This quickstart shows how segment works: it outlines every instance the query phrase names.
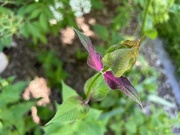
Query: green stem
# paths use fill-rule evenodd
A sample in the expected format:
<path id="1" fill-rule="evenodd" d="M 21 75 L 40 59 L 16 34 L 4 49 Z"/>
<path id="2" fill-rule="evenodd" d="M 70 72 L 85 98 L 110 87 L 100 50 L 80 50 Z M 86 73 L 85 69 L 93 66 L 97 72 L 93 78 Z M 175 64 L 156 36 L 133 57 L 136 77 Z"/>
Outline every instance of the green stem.
<path id="1" fill-rule="evenodd" d="M 92 88 L 92 87 L 101 74 L 101 72 L 99 72 L 90 85 L 87 92 L 86 100 L 89 100 Z"/>
<path id="2" fill-rule="evenodd" d="M 152 0 L 148 0 L 145 8 L 145 14 L 143 20 L 143 22 L 141 32 L 142 36 L 143 34 L 145 27 L 146 22 L 148 13 L 148 9 L 150 5 L 151 1 Z"/>
<path id="3" fill-rule="evenodd" d="M 101 72 L 99 72 L 95 78 L 93 80 L 88 89 L 86 97 L 86 101 L 89 101 L 90 99 L 91 94 L 90 96 L 92 89 L 92 88 L 94 84 L 101 74 Z M 102 72 L 106 72 L 109 68 L 110 67 L 105 67 L 102 71 Z"/>

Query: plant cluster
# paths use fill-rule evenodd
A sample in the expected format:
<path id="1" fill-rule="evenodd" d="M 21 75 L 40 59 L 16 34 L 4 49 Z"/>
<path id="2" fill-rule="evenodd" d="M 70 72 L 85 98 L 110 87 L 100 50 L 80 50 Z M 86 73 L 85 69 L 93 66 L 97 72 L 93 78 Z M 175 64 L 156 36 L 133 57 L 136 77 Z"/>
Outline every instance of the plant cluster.
<path id="1" fill-rule="evenodd" d="M 33 122 L 31 116 L 27 114 L 30 111 L 31 107 L 35 105 L 36 101 L 35 100 L 30 101 L 26 101 L 21 98 L 21 95 L 28 83 L 26 82 L 22 82 L 12 83 L 14 79 L 15 78 L 11 78 L 5 79 L 0 78 L 0 123 L 0 134 L 5 135 L 17 135 L 32 134 L 39 135 L 43 132 L 42 131 L 39 125 L 38 125 Z"/>
<path id="2" fill-rule="evenodd" d="M 79 94 L 73 89 L 67 85 L 62 81 L 67 77 L 67 73 L 63 69 L 63 64 L 57 57 L 55 51 L 42 51 L 36 45 L 38 52 L 37 60 L 42 64 L 44 74 L 48 81 L 50 87 L 58 89 L 62 92 L 62 104 L 58 103 L 52 103 L 44 107 L 35 105 L 38 99 L 26 101 L 21 98 L 22 93 L 28 83 L 23 81 L 13 83 L 14 78 L 4 79 L 0 78 L 0 134 L 7 135 L 19 135 L 30 134 L 39 135 L 43 134 L 50 135 L 62 134 L 67 135 L 92 135 L 114 134 L 119 135 L 123 134 L 130 135 L 160 135 L 164 134 L 173 135 L 173 128 L 180 128 L 180 122 L 179 115 L 173 118 L 161 109 L 157 109 L 163 106 L 175 109 L 176 105 L 157 96 L 156 92 L 158 85 L 159 74 L 154 68 L 150 67 L 142 55 L 137 58 L 142 38 L 138 40 L 121 40 L 125 37 L 119 32 L 124 28 L 130 25 L 131 17 L 131 13 L 135 11 L 134 6 L 138 12 L 139 21 L 138 28 L 142 26 L 142 33 L 152 38 L 156 38 L 158 34 L 166 38 L 174 47 L 167 47 L 171 54 L 172 58 L 176 58 L 177 65 L 179 64 L 178 37 L 179 32 L 178 13 L 179 8 L 177 1 L 171 0 L 158 0 L 154 1 L 150 0 L 135 0 L 130 4 L 131 1 L 124 0 L 122 1 L 111 1 L 116 5 L 120 3 L 115 10 L 116 15 L 112 18 L 112 22 L 108 27 L 101 24 L 93 24 L 92 28 L 104 43 L 104 46 L 99 46 L 95 49 L 90 39 L 76 29 L 75 31 L 80 39 L 88 54 L 87 62 L 89 66 L 98 72 L 93 76 L 87 80 L 84 86 L 84 93 Z M 4 27 L 0 27 L 0 52 L 4 47 L 8 47 L 11 43 L 13 35 L 20 36 L 27 38 L 33 42 L 32 44 L 36 44 L 40 42 L 47 44 L 47 34 L 58 34 L 60 28 L 68 26 L 72 26 L 76 27 L 75 15 L 80 16 L 84 13 L 90 12 L 90 8 L 101 11 L 105 8 L 104 1 L 91 0 L 53 0 L 49 1 L 43 0 L 31 0 L 27 1 L 21 0 L 0 1 L 0 25 Z M 29 113 L 32 106 L 36 106 L 41 123 L 39 124 L 34 123 Z M 87 57 L 87 53 L 77 52 L 77 58 L 83 60 Z M 141 105 L 137 105 L 121 93 L 123 93 L 135 101 Z M 54 105 L 56 110 L 51 110 Z M 146 114 L 140 106 L 143 106 Z M 137 60 L 139 64 L 135 63 Z M 56 111 L 56 114 L 52 117 Z"/>
<path id="3" fill-rule="evenodd" d="M 176 1 L 175 2 L 175 3 L 170 11 L 171 11 L 170 16 L 171 19 L 168 21 L 162 24 L 157 26 L 158 30 L 158 31 L 160 35 L 163 39 L 165 42 L 165 47 L 170 56 L 174 63 L 176 67 L 176 72 L 180 77 L 180 63 L 179 65 L 180 57 L 180 53 L 179 48 L 180 50 L 180 44 L 179 46 L 180 41 L 179 37 L 176 35 L 180 35 L 180 28 L 179 24 L 180 22 L 179 18 L 180 14 L 180 2 Z"/>
<path id="4" fill-rule="evenodd" d="M 60 28 L 62 28 L 69 25 L 72 26 L 76 26 L 76 24 L 74 18 L 75 18 L 68 1 L 66 0 L 60 0 L 62 1 L 54 0 L 50 1 L 42 0 L 36 1 L 32 0 L 28 1 L 18 0 L 14 0 L 8 1 L 9 0 L 1 2 L 0 1 L 1 6 L 0 7 L 0 16 L 1 18 L 0 25 L 4 27 L 0 27 L 0 50 L 11 45 L 13 35 L 23 37 L 28 39 L 32 39 L 33 44 L 37 44 L 39 41 L 45 44 L 47 44 L 47 40 L 46 35 L 50 33 L 56 35 L 58 34 Z"/>
<path id="5" fill-rule="evenodd" d="M 107 51 L 107 53 L 102 59 L 99 53 L 97 53 L 91 42 L 89 38 L 88 38 L 79 31 L 75 30 L 81 41 L 83 45 L 87 50 L 89 54 L 87 61 L 88 65 L 99 72 L 89 79 L 87 81 L 84 86 L 85 99 L 79 95 L 70 87 L 63 83 L 62 93 L 63 101 L 62 105 L 56 104 L 57 111 L 54 117 L 48 122 L 44 128 L 46 134 L 65 134 L 69 135 L 80 134 L 85 134 L 89 135 L 93 133 L 95 135 L 102 135 L 106 133 L 111 131 L 116 134 L 142 134 L 140 135 L 149 134 L 173 134 L 173 133 L 170 127 L 178 123 L 174 119 L 170 120 L 167 114 L 164 114 L 162 110 L 157 113 L 153 113 L 157 110 L 152 107 L 152 115 L 148 116 L 142 113 L 139 108 L 133 108 L 133 103 L 121 96 L 115 91 L 109 91 L 110 89 L 115 90 L 119 90 L 137 102 L 141 105 L 140 99 L 136 90 L 126 78 L 122 76 L 123 73 L 131 68 L 134 63 L 133 59 L 136 59 L 138 52 L 134 51 L 132 54 L 128 51 L 135 48 L 140 45 L 141 40 L 130 41 L 128 40 L 122 41 L 120 45 L 111 46 Z M 150 83 L 156 79 L 156 77 L 146 81 L 143 83 L 147 88 L 149 90 L 156 89 L 156 85 Z M 148 76 L 154 73 L 153 71 L 144 69 L 144 75 Z M 159 104 L 167 105 L 168 103 L 161 98 Z M 94 103 L 87 105 L 91 101 L 101 101 L 100 104 Z M 119 65 L 118 61 L 123 61 L 123 59 L 126 59 L 123 64 Z M 108 65 L 104 68 L 103 64 Z M 144 99 L 148 97 L 144 95 Z M 71 126 L 71 130 L 67 129 Z M 114 68 L 118 65 L 119 68 Z M 110 52 L 113 55 L 109 55 Z M 109 59 L 111 60 L 109 65 Z M 100 111 L 104 109 L 104 112 Z M 108 127 L 111 130 L 107 130 Z M 171 123 L 169 126 L 169 122 Z"/>

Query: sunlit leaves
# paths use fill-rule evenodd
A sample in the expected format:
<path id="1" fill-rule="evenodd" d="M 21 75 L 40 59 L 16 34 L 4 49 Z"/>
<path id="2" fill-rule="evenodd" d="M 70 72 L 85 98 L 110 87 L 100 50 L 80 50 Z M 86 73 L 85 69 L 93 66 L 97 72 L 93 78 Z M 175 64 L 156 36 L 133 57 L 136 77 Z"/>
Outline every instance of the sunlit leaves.
<path id="1" fill-rule="evenodd" d="M 80 98 L 81 97 L 71 97 L 69 98 L 63 102 L 59 107 L 58 105 L 58 109 L 55 115 L 47 124 L 48 125 L 55 122 L 60 122 L 58 123 L 66 122 L 70 122 L 82 119 L 85 117 L 88 111 L 88 106 L 84 103 L 83 102 Z"/>
<path id="2" fill-rule="evenodd" d="M 78 94 L 74 91 L 76 90 L 74 90 L 63 82 L 62 83 L 62 95 L 63 101 L 64 101 L 72 96 L 78 96 Z"/>
<path id="3" fill-rule="evenodd" d="M 21 94 L 27 84 L 26 82 L 19 82 L 13 85 L 10 85 L 4 88 L 1 92 L 0 97 L 1 101 L 0 103 L 0 107 L 6 104 L 16 102 L 21 98 L 20 94 Z"/>
<path id="4" fill-rule="evenodd" d="M 88 113 L 86 118 L 79 120 L 71 122 L 61 123 L 60 122 L 56 123 L 49 124 L 49 125 L 45 127 L 45 135 L 54 134 L 52 135 L 57 135 L 61 134 L 66 135 L 93 135 L 103 135 L 105 130 L 104 130 L 102 125 L 104 124 L 105 126 L 105 121 L 102 121 L 98 119 L 101 113 L 101 111 L 94 109 L 91 108 Z"/>
<path id="5" fill-rule="evenodd" d="M 107 84 L 105 82 L 103 78 L 100 73 L 95 74 L 93 77 L 92 77 L 87 80 L 84 86 L 84 91 L 87 96 L 89 96 L 89 98 L 95 100 L 95 101 L 99 101 L 103 99 L 108 93 L 109 92 L 109 88 Z M 95 78 L 97 78 L 96 81 L 95 80 L 94 82 Z"/>
<path id="6" fill-rule="evenodd" d="M 30 110 L 33 105 L 35 105 L 36 101 L 23 101 L 23 99 L 21 97 L 22 92 L 25 88 L 27 84 L 26 82 L 18 82 L 14 84 L 11 84 L 14 79 L 13 78 L 9 78 L 6 80 L 0 78 L 0 101 L 0 121 L 3 123 L 0 123 L 0 134 L 4 134 L 2 135 L 9 134 L 22 134 L 22 135 L 27 133 L 27 130 L 31 130 L 33 126 L 33 124 L 32 122 L 30 127 L 29 123 L 32 121 L 26 121 L 29 117 L 27 114 L 26 117 L 24 117 Z M 13 126 L 13 131 L 12 129 Z"/>
<path id="7" fill-rule="evenodd" d="M 115 76 L 118 77 L 122 76 L 124 72 L 125 72 L 131 69 L 135 62 L 138 55 L 140 43 L 143 38 L 141 38 L 141 39 L 133 41 L 129 41 L 129 40 L 122 41 L 120 45 L 116 45 L 111 47 L 110 48 L 107 52 L 107 53 L 102 59 L 103 64 L 109 66 L 112 70 Z"/>

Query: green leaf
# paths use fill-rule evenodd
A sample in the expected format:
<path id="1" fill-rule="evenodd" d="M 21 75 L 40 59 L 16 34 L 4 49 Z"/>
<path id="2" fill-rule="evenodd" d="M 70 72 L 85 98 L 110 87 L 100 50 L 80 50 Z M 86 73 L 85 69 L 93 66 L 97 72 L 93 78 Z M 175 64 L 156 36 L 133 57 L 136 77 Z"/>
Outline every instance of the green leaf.
<path id="1" fill-rule="evenodd" d="M 86 95 L 87 96 L 91 96 L 89 97 L 96 101 L 99 101 L 103 99 L 108 93 L 110 89 L 105 82 L 103 76 L 98 74 L 101 74 L 99 73 L 96 74 L 87 80 L 84 86 L 84 91 Z"/>
<path id="2" fill-rule="evenodd" d="M 29 16 L 28 19 L 31 20 L 38 18 L 39 18 L 40 13 L 42 13 L 42 12 L 41 8 L 38 8 L 32 12 Z"/>
<path id="3" fill-rule="evenodd" d="M 95 0 L 91 0 L 92 8 L 99 9 L 97 10 L 102 10 L 103 8 L 104 7 L 102 2 L 100 1 Z"/>
<path id="4" fill-rule="evenodd" d="M 45 106 L 36 106 L 38 115 L 42 121 L 43 120 L 48 121 L 54 114 L 54 110 L 50 109 L 52 107 L 50 106 L 52 105 L 48 104 Z"/>
<path id="5" fill-rule="evenodd" d="M 91 108 L 87 116 L 84 120 L 80 121 L 76 121 L 78 122 L 76 123 L 74 128 L 75 130 L 74 129 L 74 134 L 83 135 L 103 135 L 103 123 L 100 123 L 103 121 L 98 120 L 99 117 L 101 113 L 101 111 L 94 109 Z"/>
<path id="6" fill-rule="evenodd" d="M 86 117 L 88 110 L 88 106 L 84 103 L 85 102 L 79 99 L 81 97 L 71 97 L 66 100 L 59 106 L 57 111 L 55 115 L 46 125 L 48 126 L 49 124 L 57 122 L 57 123 L 70 122 L 76 121 L 81 119 L 85 118 L 85 115 Z"/>
<path id="7" fill-rule="evenodd" d="M 2 6 L 0 6 L 0 13 L 5 14 L 11 14 L 12 12 L 13 11 L 9 9 L 11 8 L 6 8 Z"/>
<path id="8" fill-rule="evenodd" d="M 34 4 L 29 4 L 25 10 L 24 12 L 28 14 L 29 14 L 33 13 L 36 9 L 40 9 L 41 8 L 39 4 L 37 3 L 32 3 Z"/>
<path id="9" fill-rule="evenodd" d="M 127 71 L 131 69 L 135 62 L 138 55 L 140 44 L 140 43 L 144 37 L 142 37 L 142 38 L 138 40 L 130 41 L 128 40 L 122 41 L 120 45 L 116 45 L 112 46 L 108 49 L 107 53 L 102 59 L 103 64 L 108 66 L 112 69 L 113 73 L 116 77 L 120 77 L 121 76 Z M 121 46 L 123 45 L 124 47 Z"/>
<path id="10" fill-rule="evenodd" d="M 39 38 L 40 34 L 40 32 L 36 25 L 34 23 L 28 22 L 26 26 L 27 26 L 27 29 L 29 33 L 34 37 L 32 38 Z"/>
<path id="11" fill-rule="evenodd" d="M 5 36 L 1 38 L 1 40 L 2 44 L 8 47 L 11 45 L 12 40 L 12 36 Z"/>
<path id="12" fill-rule="evenodd" d="M 148 37 L 152 39 L 153 39 L 157 38 L 158 34 L 157 30 L 153 29 L 149 30 L 144 31 L 144 32 L 146 35 Z"/>
<path id="13" fill-rule="evenodd" d="M 102 128 L 105 127 L 105 123 L 103 123 L 103 121 L 98 120 L 99 115 L 100 117 L 101 111 L 94 109 L 90 109 L 90 110 L 87 115 L 86 118 L 76 121 L 67 123 L 63 123 L 59 124 L 60 123 L 55 123 L 49 124 L 49 125 L 45 127 L 45 135 L 50 135 L 48 134 L 55 135 L 60 135 L 58 134 L 65 135 L 98 135 L 103 135 L 104 131 L 106 131 Z M 69 127 L 71 127 L 71 130 L 69 130 Z"/>
<path id="14" fill-rule="evenodd" d="M 153 102 L 159 104 L 172 108 L 176 108 L 176 105 L 175 104 L 168 101 L 158 96 L 154 95 L 149 95 L 148 98 L 148 100 Z"/>
<path id="15" fill-rule="evenodd" d="M 106 27 L 102 26 L 103 25 L 95 24 L 97 25 L 93 25 L 93 28 L 94 30 L 98 35 L 101 39 L 106 40 L 107 40 L 109 36 L 109 32 Z"/>
<path id="16" fill-rule="evenodd" d="M 28 110 L 29 112 L 31 108 L 34 104 L 35 106 L 35 101 L 27 101 L 25 102 L 21 102 L 23 103 L 16 104 L 10 107 L 9 110 L 12 114 L 13 112 L 14 120 L 16 120 L 22 118 L 24 114 L 28 112 Z"/>
<path id="17" fill-rule="evenodd" d="M 30 33 L 28 29 L 28 25 L 25 25 L 25 24 L 21 26 L 20 29 L 20 34 L 21 34 L 26 38 L 28 38 L 30 35 Z"/>
<path id="18" fill-rule="evenodd" d="M 133 49 L 124 48 L 126 49 L 119 49 L 114 51 L 114 52 L 106 54 L 102 59 L 103 64 L 107 65 L 107 66 L 111 67 L 112 70 L 114 75 L 117 77 L 119 77 L 123 75 L 123 73 L 131 69 L 131 68 L 134 64 L 135 63 L 135 59 L 136 55 L 135 52 L 137 52 L 137 49 L 131 48 Z"/>
<path id="19" fill-rule="evenodd" d="M 64 101 L 73 96 L 78 96 L 78 95 L 75 90 L 70 87 L 67 85 L 62 81 L 62 95 L 63 101 Z"/>
<path id="20" fill-rule="evenodd" d="M 4 88 L 1 93 L 0 95 L 1 103 L 0 101 L 0 106 L 3 106 L 5 104 L 12 103 L 17 101 L 22 97 L 20 96 L 22 92 L 27 85 L 27 83 L 25 82 L 19 82 L 13 85 L 10 85 Z"/>
<path id="21" fill-rule="evenodd" d="M 48 19 L 45 15 L 45 14 L 42 13 L 39 18 L 39 22 L 41 27 L 44 31 L 45 32 L 49 31 L 48 30 Z"/>
<path id="22" fill-rule="evenodd" d="M 42 34 L 41 33 L 39 38 L 42 43 L 46 44 L 47 43 L 47 39 L 45 35 Z"/>
<path id="23" fill-rule="evenodd" d="M 126 130 L 130 132 L 131 134 L 135 134 L 137 130 L 137 125 L 132 121 L 127 121 L 125 124 L 125 126 Z"/>

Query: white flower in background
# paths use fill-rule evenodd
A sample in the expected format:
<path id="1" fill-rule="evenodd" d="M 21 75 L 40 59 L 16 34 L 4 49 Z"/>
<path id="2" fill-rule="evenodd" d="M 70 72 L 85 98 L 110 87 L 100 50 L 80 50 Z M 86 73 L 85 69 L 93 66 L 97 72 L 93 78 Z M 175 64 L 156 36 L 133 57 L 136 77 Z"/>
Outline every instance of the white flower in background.
<path id="1" fill-rule="evenodd" d="M 54 15 L 54 19 L 51 20 L 50 21 L 51 24 L 52 20 L 54 21 L 55 18 L 56 21 L 60 21 L 63 20 L 63 16 L 58 9 L 61 8 L 63 8 L 63 4 L 61 2 L 57 2 L 56 0 L 55 5 L 56 6 L 49 6 L 50 9 L 53 14 Z"/>
<path id="2" fill-rule="evenodd" d="M 70 3 L 69 3 L 71 7 L 75 14 L 75 16 L 80 17 L 84 14 L 87 13 L 89 13 L 91 10 L 91 5 L 92 7 L 90 0 L 70 0 Z"/>

